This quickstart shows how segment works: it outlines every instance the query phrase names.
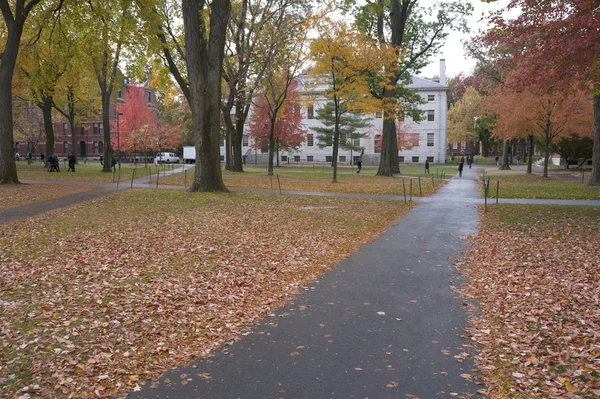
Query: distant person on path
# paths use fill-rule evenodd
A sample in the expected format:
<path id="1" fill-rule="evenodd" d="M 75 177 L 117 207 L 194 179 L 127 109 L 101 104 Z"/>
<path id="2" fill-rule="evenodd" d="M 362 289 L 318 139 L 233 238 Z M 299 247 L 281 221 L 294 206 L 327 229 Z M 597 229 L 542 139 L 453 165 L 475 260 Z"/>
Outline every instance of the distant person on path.
<path id="1" fill-rule="evenodd" d="M 102 165 L 104 158 L 102 154 L 101 153 L 99 160 L 99 161 Z"/>
<path id="2" fill-rule="evenodd" d="M 358 175 L 359 174 L 362 168 L 362 158 L 358 158 L 357 162 L 356 162 L 358 170 L 357 171 Z"/>
<path id="3" fill-rule="evenodd" d="M 469 167 L 470 168 L 471 168 L 473 160 L 472 156 L 471 155 L 467 155 L 467 163 Z"/>
<path id="4" fill-rule="evenodd" d="M 111 165 L 114 171 L 116 171 L 116 168 L 117 162 L 115 158 L 114 157 L 111 161 Z"/>
<path id="5" fill-rule="evenodd" d="M 59 164 L 59 160 L 57 156 L 55 154 L 51 154 L 48 159 L 49 169 L 50 172 L 60 172 Z"/>
<path id="6" fill-rule="evenodd" d="M 45 157 L 44 153 L 41 153 L 40 156 L 40 161 L 43 163 L 45 163 Z"/>
<path id="7" fill-rule="evenodd" d="M 516 158 L 517 164 L 519 167 L 520 163 L 520 159 L 521 161 L 520 155 L 517 155 Z"/>
<path id="8" fill-rule="evenodd" d="M 74 154 L 70 154 L 68 158 L 68 164 L 69 166 L 68 171 L 76 172 L 75 171 L 75 166 L 76 158 Z"/>
<path id="9" fill-rule="evenodd" d="M 425 164 L 425 174 L 430 174 L 429 168 L 430 164 L 429 166 L 429 161 L 430 160 L 426 159 Z"/>
<path id="10" fill-rule="evenodd" d="M 496 154 L 495 161 L 496 166 L 499 166 L 499 155 L 498 157 Z"/>
<path id="11" fill-rule="evenodd" d="M 464 164 L 462 160 L 461 160 L 458 165 L 459 177 L 462 177 L 462 175 Z"/>
<path id="12" fill-rule="evenodd" d="M 15 153 L 15 157 L 16 161 L 19 161 L 20 159 L 20 155 L 18 151 Z"/>

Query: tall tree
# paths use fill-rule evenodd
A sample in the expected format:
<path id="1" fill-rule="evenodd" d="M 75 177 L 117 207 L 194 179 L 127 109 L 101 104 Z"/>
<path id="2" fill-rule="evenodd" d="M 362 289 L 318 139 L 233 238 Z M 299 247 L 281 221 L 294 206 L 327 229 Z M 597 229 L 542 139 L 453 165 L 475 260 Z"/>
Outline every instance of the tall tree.
<path id="1" fill-rule="evenodd" d="M 280 151 L 285 151 L 292 152 L 298 149 L 305 140 L 306 131 L 302 122 L 303 118 L 301 111 L 301 107 L 299 89 L 296 81 L 290 87 L 285 105 L 279 114 L 275 123 L 274 138 L 275 153 L 277 154 L 277 164 L 279 167 L 279 155 Z M 250 121 L 248 134 L 253 139 L 253 148 L 268 151 L 269 145 L 269 138 L 271 122 L 265 97 L 260 94 L 256 99 L 256 104 L 250 117 Z"/>
<path id="2" fill-rule="evenodd" d="M 478 140 L 477 121 L 482 115 L 481 104 L 481 98 L 477 92 L 473 87 L 467 87 L 461 98 L 448 112 L 448 141 L 454 143 L 466 141 L 472 142 Z"/>
<path id="3" fill-rule="evenodd" d="M 33 9 L 44 0 L 0 0 L 0 9 L 5 25 L 5 29 L 0 29 L 0 156 L 0 184 L 15 184 L 19 183 L 14 155 L 14 144 L 12 110 L 12 84 L 15 67 L 25 24 Z M 49 4 L 49 9 L 55 4 Z M 49 1 L 45 2 L 54 3 Z"/>
<path id="4" fill-rule="evenodd" d="M 366 39 L 363 34 L 349 27 L 343 22 L 336 23 L 326 19 L 318 28 L 318 36 L 311 44 L 311 51 L 315 64 L 311 72 L 316 78 L 316 83 L 328 85 L 324 95 L 331 99 L 332 122 L 333 134 L 332 138 L 333 150 L 332 156 L 333 176 L 333 181 L 337 182 L 337 161 L 340 142 L 341 123 L 344 115 L 350 112 L 379 112 L 383 109 L 388 115 L 395 115 L 399 112 L 396 102 L 382 101 L 371 93 L 384 90 L 390 79 L 395 78 L 394 67 L 398 66 L 399 56 L 394 47 L 389 47 L 384 43 L 377 44 L 374 40 Z M 350 124 L 351 120 L 346 119 L 346 123 Z M 378 75 L 378 79 L 372 78 Z"/>
<path id="5" fill-rule="evenodd" d="M 520 10 L 519 16 L 509 21 L 497 15 L 484 38 L 488 45 L 507 49 L 512 55 L 504 61 L 506 69 L 518 69 L 514 81 L 515 87 L 520 86 L 537 87 L 539 91 L 544 91 L 550 95 L 572 89 L 585 90 L 593 97 L 594 123 L 594 143 L 592 175 L 590 181 L 590 185 L 600 185 L 600 64 L 598 60 L 600 49 L 600 12 L 598 0 L 511 0 L 502 11 Z"/>
<path id="6" fill-rule="evenodd" d="M 465 16 L 472 12 L 472 4 L 461 1 L 445 2 L 439 3 L 437 10 L 419 7 L 419 0 L 390 0 L 389 2 L 382 0 L 373 0 L 358 8 L 357 19 L 357 25 L 363 30 L 378 39 L 380 43 L 388 43 L 398 50 L 398 54 L 406 51 L 406 57 L 394 67 L 395 75 L 389 79 L 385 89 L 379 94 L 387 104 L 394 103 L 398 101 L 403 92 L 398 87 L 399 83 L 406 86 L 410 81 L 410 74 L 416 74 L 429 63 L 430 57 L 438 52 L 449 30 L 468 30 L 466 23 Z M 390 176 L 399 172 L 398 147 L 396 129 L 396 114 L 388 112 L 384 112 L 381 159 L 377 175 Z M 435 19 L 429 20 L 427 15 L 435 15 Z"/>
<path id="7" fill-rule="evenodd" d="M 203 0 L 182 0 L 182 6 L 184 24 L 187 68 L 187 74 L 189 79 L 190 103 L 196 151 L 195 177 L 189 191 L 227 191 L 222 179 L 219 150 L 220 136 L 221 83 L 226 31 L 231 9 L 231 4 L 229 0 L 215 0 L 208 4 Z M 211 26 L 206 26 L 208 21 Z"/>

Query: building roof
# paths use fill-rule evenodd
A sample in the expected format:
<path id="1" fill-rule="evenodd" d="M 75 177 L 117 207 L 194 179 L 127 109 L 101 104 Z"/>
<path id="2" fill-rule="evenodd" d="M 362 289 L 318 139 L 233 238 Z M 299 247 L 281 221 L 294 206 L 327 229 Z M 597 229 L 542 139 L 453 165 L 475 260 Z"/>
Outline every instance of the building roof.
<path id="1" fill-rule="evenodd" d="M 411 83 L 406 86 L 407 88 L 417 90 L 419 89 L 424 90 L 447 90 L 448 86 L 432 80 L 422 78 L 415 75 L 411 75 Z"/>

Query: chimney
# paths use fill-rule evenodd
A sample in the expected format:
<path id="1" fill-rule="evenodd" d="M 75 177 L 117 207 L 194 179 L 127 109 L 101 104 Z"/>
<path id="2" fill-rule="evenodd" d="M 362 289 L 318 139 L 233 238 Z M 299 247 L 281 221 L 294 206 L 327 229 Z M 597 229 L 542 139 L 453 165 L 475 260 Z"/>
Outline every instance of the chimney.
<path id="1" fill-rule="evenodd" d="M 439 83 L 445 85 L 446 85 L 446 70 L 445 59 L 440 59 L 440 79 Z"/>

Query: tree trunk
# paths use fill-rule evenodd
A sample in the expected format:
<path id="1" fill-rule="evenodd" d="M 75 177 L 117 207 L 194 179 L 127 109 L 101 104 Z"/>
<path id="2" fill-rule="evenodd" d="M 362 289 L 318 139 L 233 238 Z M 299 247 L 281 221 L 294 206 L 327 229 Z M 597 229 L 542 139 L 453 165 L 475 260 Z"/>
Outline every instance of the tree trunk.
<path id="1" fill-rule="evenodd" d="M 545 141 L 544 158 L 543 177 L 548 177 L 548 168 L 550 153 L 550 148 L 551 140 L 549 136 L 549 133 L 547 131 Z"/>
<path id="2" fill-rule="evenodd" d="M 112 166 L 113 150 L 111 145 L 110 128 L 110 100 L 111 94 L 106 88 L 102 88 L 101 91 L 102 109 L 103 131 L 104 135 L 103 139 L 104 143 L 103 156 L 103 167 L 102 172 L 112 172 Z"/>
<path id="3" fill-rule="evenodd" d="M 336 103 L 335 116 L 334 134 L 333 141 L 332 164 L 333 170 L 333 183 L 337 183 L 337 162 L 339 150 L 339 135 L 340 137 L 339 128 L 339 108 L 337 98 L 334 103 Z"/>
<path id="4" fill-rule="evenodd" d="M 274 144 L 274 134 L 275 120 L 271 118 L 268 146 L 269 144 L 268 153 L 268 175 L 271 176 L 273 175 L 273 166 Z"/>
<path id="5" fill-rule="evenodd" d="M 593 145 L 592 168 L 592 172 L 590 180 L 589 185 L 594 186 L 600 186 L 600 83 L 595 86 L 595 93 L 596 93 L 593 97 L 594 123 L 594 138 Z"/>
<path id="6" fill-rule="evenodd" d="M 5 15 L 4 19 L 7 35 L 4 50 L 0 55 L 0 184 L 19 184 L 16 166 L 14 150 L 13 122 L 12 109 L 12 85 L 14 70 L 18 53 L 24 22 L 24 15 L 16 13 L 16 20 L 7 20 Z M 18 11 L 22 13 L 23 2 L 19 1 L 16 6 Z"/>
<path id="7" fill-rule="evenodd" d="M 77 145 L 76 132 L 75 127 L 74 118 L 70 118 L 69 120 L 71 131 L 71 136 L 72 146 L 71 153 L 75 158 L 75 163 L 77 163 Z"/>
<path id="8" fill-rule="evenodd" d="M 225 123 L 225 170 L 233 170 L 232 147 L 232 139 L 234 128 L 231 118 L 230 110 L 231 112 L 231 107 L 224 107 L 223 110 L 223 115 Z"/>
<path id="9" fill-rule="evenodd" d="M 499 169 L 500 170 L 511 170 L 508 160 L 509 160 L 509 141 L 508 139 L 504 139 L 503 146 L 502 163 Z"/>
<path id="10" fill-rule="evenodd" d="M 52 97 L 48 97 L 44 96 L 41 103 L 37 105 L 42 110 L 46 143 L 45 147 L 46 153 L 46 161 L 49 155 L 54 154 L 55 150 L 55 139 L 53 127 L 52 114 Z"/>
<path id="11" fill-rule="evenodd" d="M 244 103 L 240 101 L 236 101 L 236 116 L 235 129 L 233 133 L 233 156 L 234 160 L 233 169 L 234 172 L 243 172 L 243 158 L 242 149 L 244 129 L 245 118 L 244 113 Z"/>
<path id="12" fill-rule="evenodd" d="M 396 126 L 394 116 L 389 114 L 387 111 L 384 111 L 384 116 L 382 136 L 380 161 L 377 173 L 378 176 L 391 176 L 400 173 L 398 154 L 398 145 L 396 131 Z M 386 90 L 386 99 L 388 92 L 392 92 L 391 95 L 395 97 L 395 90 Z M 391 79 L 394 80 L 394 86 L 396 83 L 395 79 Z"/>
<path id="13" fill-rule="evenodd" d="M 75 158 L 75 163 L 77 163 L 77 143 L 75 123 L 75 95 L 72 87 L 68 87 L 68 101 L 69 115 L 68 119 L 70 124 L 71 130 L 72 149 L 71 153 Z"/>
<path id="14" fill-rule="evenodd" d="M 534 148 L 535 147 L 534 140 L 534 136 L 532 135 L 528 135 L 529 145 L 529 153 L 527 171 L 528 174 L 532 174 L 532 164 Z"/>
<path id="15" fill-rule="evenodd" d="M 213 192 L 217 191 L 224 192 L 228 191 L 223 182 L 222 177 L 219 146 L 220 140 L 221 87 L 222 69 L 226 31 L 231 9 L 230 0 L 213 0 L 210 18 L 210 30 L 205 25 L 204 4 L 194 0 L 182 0 L 182 5 L 187 56 L 187 64 L 190 92 L 190 106 L 192 113 L 192 124 L 195 138 L 196 156 L 195 175 L 189 191 Z"/>

